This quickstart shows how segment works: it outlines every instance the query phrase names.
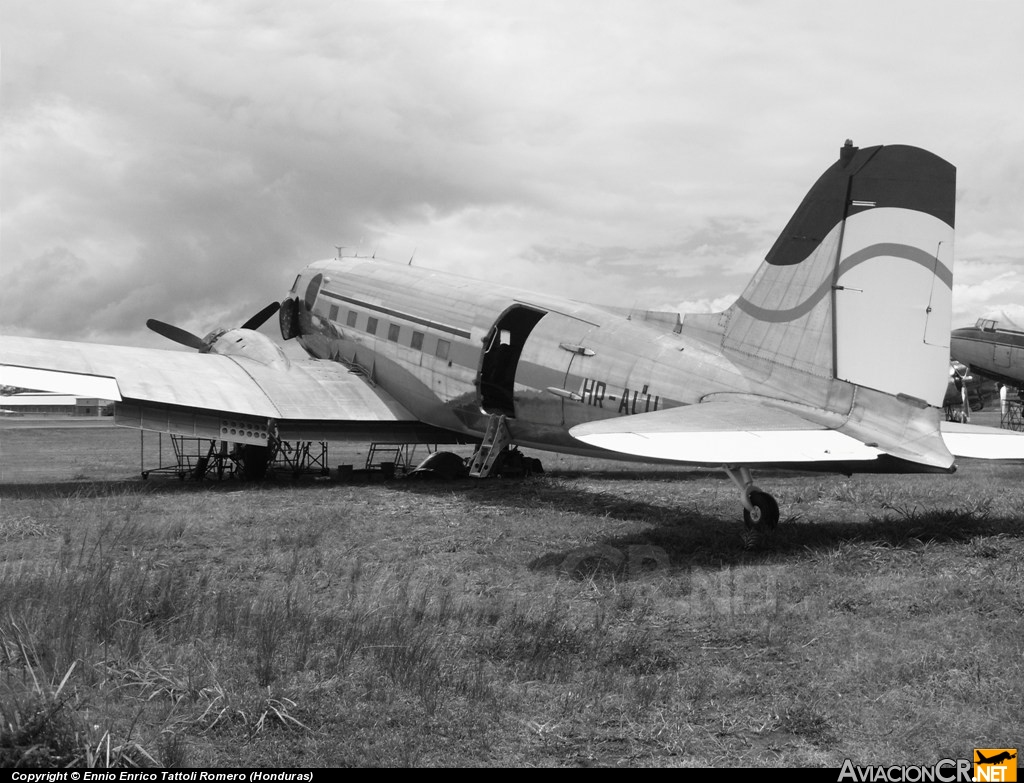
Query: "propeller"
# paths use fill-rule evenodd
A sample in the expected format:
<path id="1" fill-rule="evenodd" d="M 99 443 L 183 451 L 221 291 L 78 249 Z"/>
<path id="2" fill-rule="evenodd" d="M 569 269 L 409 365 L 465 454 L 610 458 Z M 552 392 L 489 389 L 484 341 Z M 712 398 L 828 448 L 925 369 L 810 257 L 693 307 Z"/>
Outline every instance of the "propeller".
<path id="1" fill-rule="evenodd" d="M 147 319 L 146 326 L 155 332 L 179 344 L 201 351 L 204 347 L 203 339 L 179 327 L 159 321 L 155 319 Z"/>
<path id="2" fill-rule="evenodd" d="M 153 331 L 177 343 L 199 351 L 208 351 L 214 339 L 222 334 L 224 330 L 216 330 L 205 338 L 201 338 L 179 327 L 154 319 L 148 319 L 145 324 Z M 280 303 L 275 301 L 265 307 L 246 321 L 241 327 L 243 329 L 256 330 L 280 309 Z"/>
<path id="3" fill-rule="evenodd" d="M 274 301 L 246 321 L 241 328 L 246 329 L 256 330 L 262 325 L 280 309 L 280 302 Z"/>

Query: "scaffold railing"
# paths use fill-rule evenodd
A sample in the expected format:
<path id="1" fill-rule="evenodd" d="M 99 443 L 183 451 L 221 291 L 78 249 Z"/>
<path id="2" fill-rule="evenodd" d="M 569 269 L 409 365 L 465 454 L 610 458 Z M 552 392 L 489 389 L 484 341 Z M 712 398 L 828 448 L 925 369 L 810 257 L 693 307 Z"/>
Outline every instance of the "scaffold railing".
<path id="1" fill-rule="evenodd" d="M 1024 431 L 1024 417 L 1022 417 L 1022 402 L 1018 400 L 1009 400 L 1002 404 L 1000 424 L 1001 428 L 1018 431 Z"/>

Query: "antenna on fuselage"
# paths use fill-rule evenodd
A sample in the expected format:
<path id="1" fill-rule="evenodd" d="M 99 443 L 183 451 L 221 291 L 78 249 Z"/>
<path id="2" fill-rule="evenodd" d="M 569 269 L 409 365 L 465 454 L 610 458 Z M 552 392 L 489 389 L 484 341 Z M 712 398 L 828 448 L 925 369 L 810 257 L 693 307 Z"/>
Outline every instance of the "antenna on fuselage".
<path id="1" fill-rule="evenodd" d="M 337 251 L 337 259 L 341 259 L 342 257 L 342 252 L 345 247 L 346 246 L 335 246 Z"/>
<path id="2" fill-rule="evenodd" d="M 419 248 L 414 248 L 414 250 L 407 265 L 411 267 L 416 251 Z"/>

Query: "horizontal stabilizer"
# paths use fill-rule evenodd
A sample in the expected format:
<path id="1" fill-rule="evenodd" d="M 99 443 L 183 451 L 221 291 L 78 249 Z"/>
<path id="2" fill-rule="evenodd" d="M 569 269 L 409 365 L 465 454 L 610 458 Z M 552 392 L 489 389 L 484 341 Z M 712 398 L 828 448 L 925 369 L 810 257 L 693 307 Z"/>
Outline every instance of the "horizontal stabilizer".
<path id="1" fill-rule="evenodd" d="M 1005 429 L 952 422 L 941 422 L 941 431 L 943 439 L 948 449 L 954 456 L 981 459 L 1024 459 L 1024 433 Z"/>
<path id="2" fill-rule="evenodd" d="M 843 417 L 809 409 L 805 412 L 776 406 L 770 403 L 745 401 L 717 401 L 583 424 L 570 429 L 570 434 L 583 442 L 618 453 L 654 459 L 706 465 L 741 464 L 777 464 L 874 460 L 882 454 L 880 450 L 835 430 L 843 423 Z"/>

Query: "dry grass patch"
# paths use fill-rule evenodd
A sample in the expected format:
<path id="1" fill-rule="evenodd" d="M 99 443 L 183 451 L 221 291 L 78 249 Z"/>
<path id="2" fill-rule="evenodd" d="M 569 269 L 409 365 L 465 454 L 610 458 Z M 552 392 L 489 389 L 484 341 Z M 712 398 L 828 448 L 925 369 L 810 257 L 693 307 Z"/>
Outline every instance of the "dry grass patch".
<path id="1" fill-rule="evenodd" d="M 122 480 L 0 486 L 0 530 L 12 531 L 0 553 L 0 745 L 7 761 L 31 762 L 27 747 L 47 747 L 49 763 L 102 764 L 335 766 L 354 765 L 839 765 L 847 757 L 863 763 L 926 763 L 984 746 L 1013 745 L 1023 691 L 1024 529 L 1019 469 L 966 467 L 953 477 L 868 477 L 846 480 L 777 473 L 757 477 L 777 493 L 788 519 L 771 539 L 745 540 L 732 485 L 711 473 L 594 467 L 573 469 L 524 482 L 459 482 L 451 484 L 286 485 L 258 488 Z"/>

